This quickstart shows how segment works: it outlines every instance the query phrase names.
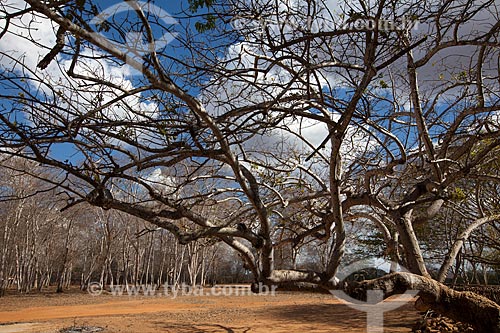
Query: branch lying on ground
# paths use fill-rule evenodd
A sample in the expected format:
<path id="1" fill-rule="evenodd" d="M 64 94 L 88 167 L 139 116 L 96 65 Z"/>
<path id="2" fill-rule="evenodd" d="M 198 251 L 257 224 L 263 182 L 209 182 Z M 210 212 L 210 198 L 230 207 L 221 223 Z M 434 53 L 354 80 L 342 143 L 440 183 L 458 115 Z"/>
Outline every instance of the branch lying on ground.
<path id="1" fill-rule="evenodd" d="M 357 284 L 355 289 L 352 292 L 353 296 L 362 299 L 366 299 L 366 291 L 375 289 L 384 291 L 384 298 L 397 294 L 403 293 L 407 290 L 419 290 L 419 298 L 416 302 L 415 306 L 420 310 L 426 310 L 431 309 L 445 316 L 455 320 L 471 324 L 477 333 L 500 333 L 500 306 L 487 298 L 471 292 L 462 292 L 454 290 L 432 279 L 409 273 L 400 272 L 387 275 L 377 279 L 363 281 Z"/>

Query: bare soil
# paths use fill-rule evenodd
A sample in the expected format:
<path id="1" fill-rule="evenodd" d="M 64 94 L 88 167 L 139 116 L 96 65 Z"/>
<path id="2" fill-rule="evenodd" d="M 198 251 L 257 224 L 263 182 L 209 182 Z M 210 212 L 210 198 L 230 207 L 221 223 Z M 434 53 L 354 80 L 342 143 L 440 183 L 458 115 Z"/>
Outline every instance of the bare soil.
<path id="1" fill-rule="evenodd" d="M 60 294 L 48 292 L 26 295 L 10 295 L 0 298 L 0 333 L 15 332 L 56 332 L 69 327 L 95 326 L 104 328 L 103 332 L 129 332 L 216 333 L 220 332 L 237 333 L 269 333 L 320 332 L 366 332 L 366 314 L 350 308 L 329 294 L 322 294 L 291 292 L 279 292 L 274 296 L 180 296 L 174 299 L 166 296 L 114 296 L 106 292 L 99 296 L 94 296 L 75 290 Z M 413 307 L 413 302 L 407 303 L 401 302 L 402 307 L 384 314 L 384 332 L 409 332 L 420 315 Z"/>

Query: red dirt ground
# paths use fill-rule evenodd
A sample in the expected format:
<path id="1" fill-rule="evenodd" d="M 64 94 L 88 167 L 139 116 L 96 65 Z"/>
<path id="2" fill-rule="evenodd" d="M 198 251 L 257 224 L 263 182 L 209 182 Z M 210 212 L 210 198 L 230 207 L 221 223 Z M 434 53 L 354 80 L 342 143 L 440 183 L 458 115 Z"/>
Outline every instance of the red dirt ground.
<path id="1" fill-rule="evenodd" d="M 127 332 L 216 333 L 220 332 L 243 333 L 342 332 L 356 333 L 366 332 L 366 315 L 348 307 L 330 295 L 292 292 L 279 292 L 274 296 L 180 296 L 176 298 L 161 296 L 150 297 L 142 296 L 114 296 L 108 293 L 96 296 L 76 291 L 59 294 L 48 292 L 29 295 L 8 295 L 0 299 L 0 333 L 15 332 L 58 332 L 63 328 L 74 326 L 97 326 L 105 328 L 104 332 Z M 413 324 L 419 317 L 411 302 L 396 310 L 385 313 L 384 332 L 410 332 Z"/>

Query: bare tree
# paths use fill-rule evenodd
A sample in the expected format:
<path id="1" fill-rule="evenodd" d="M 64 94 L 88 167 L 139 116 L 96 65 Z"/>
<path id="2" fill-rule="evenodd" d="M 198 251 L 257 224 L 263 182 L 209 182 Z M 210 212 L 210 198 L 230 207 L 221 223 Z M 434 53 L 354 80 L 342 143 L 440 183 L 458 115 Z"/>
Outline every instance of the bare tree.
<path id="1" fill-rule="evenodd" d="M 67 197 L 69 207 L 85 202 L 95 206 L 121 211 L 170 231 L 182 245 L 204 238 L 217 238 L 238 252 L 257 282 L 305 281 L 331 288 L 345 252 L 347 219 L 368 219 L 382 230 L 391 257 L 400 260 L 414 274 L 430 277 L 415 228 L 434 219 L 449 199 L 449 188 L 466 176 L 491 176 L 483 166 L 500 144 L 498 113 L 500 108 L 498 57 L 499 16 L 496 1 L 374 1 L 342 2 L 333 8 L 327 1 L 279 1 L 272 4 L 260 1 L 191 1 L 191 12 L 205 6 L 201 21 L 195 22 L 199 16 L 184 12 L 185 21 L 175 27 L 154 13 L 154 7 L 127 0 L 128 19 L 91 20 L 102 10 L 92 1 L 51 2 L 28 0 L 1 6 L 6 22 L 0 39 L 21 38 L 42 50 L 43 59 L 32 62 L 15 54 L 16 49 L 2 48 L 1 97 L 7 100 L 0 116 L 2 153 L 40 163 L 60 173 L 49 181 Z M 309 242 L 331 242 L 324 270 L 275 269 L 275 253 L 281 247 Z M 53 44 L 40 44 L 30 33 L 39 21 L 51 27 Z M 156 33 L 176 30 L 178 38 L 170 43 L 156 39 Z M 200 207 L 215 208 L 203 214 Z M 304 214 L 297 222 L 296 210 Z M 129 36 L 138 36 L 133 46 Z M 146 50 L 136 47 L 147 43 Z"/>

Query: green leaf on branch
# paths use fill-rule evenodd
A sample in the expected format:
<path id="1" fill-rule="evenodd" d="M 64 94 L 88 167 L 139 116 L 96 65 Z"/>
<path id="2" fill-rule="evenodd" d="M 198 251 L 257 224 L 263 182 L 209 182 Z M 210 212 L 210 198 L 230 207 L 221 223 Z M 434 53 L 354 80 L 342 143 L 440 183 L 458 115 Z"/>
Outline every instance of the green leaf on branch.
<path id="1" fill-rule="evenodd" d="M 452 194 L 451 192 L 451 199 L 454 201 L 463 201 L 467 197 L 465 193 L 462 188 L 456 187 L 453 190 Z"/>
<path id="2" fill-rule="evenodd" d="M 214 2 L 214 0 L 188 0 L 189 4 L 189 10 L 194 13 L 195 12 L 199 10 L 201 8 L 208 8 L 212 6 Z"/>
<path id="3" fill-rule="evenodd" d="M 213 14 L 208 14 L 204 16 L 205 21 L 203 22 L 196 22 L 195 25 L 196 30 L 200 33 L 203 33 L 207 31 L 215 29 L 216 25 L 216 18 Z"/>

